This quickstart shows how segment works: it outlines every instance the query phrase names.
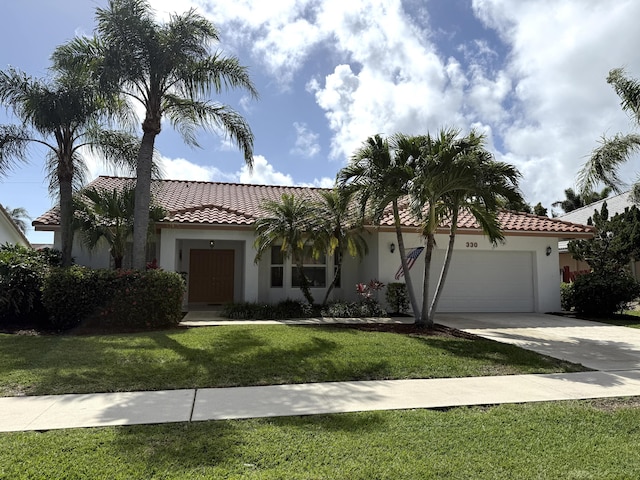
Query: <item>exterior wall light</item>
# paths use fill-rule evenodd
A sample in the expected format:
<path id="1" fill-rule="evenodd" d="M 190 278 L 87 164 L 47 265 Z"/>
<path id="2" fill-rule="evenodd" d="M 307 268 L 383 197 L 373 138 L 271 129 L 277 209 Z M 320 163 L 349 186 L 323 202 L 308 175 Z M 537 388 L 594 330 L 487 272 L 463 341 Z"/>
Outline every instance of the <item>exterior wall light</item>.
<path id="1" fill-rule="evenodd" d="M 549 256 L 550 256 L 552 252 L 552 248 L 551 246 L 547 246 L 546 251 L 546 255 Z"/>
<path id="2" fill-rule="evenodd" d="M 390 242 L 389 249 L 392 254 L 395 252 L 395 248 L 396 248 L 395 244 L 392 242 L 391 244 Z"/>
<path id="3" fill-rule="evenodd" d="M 210 248 L 214 248 L 215 246 L 215 240 L 210 240 L 209 243 Z"/>

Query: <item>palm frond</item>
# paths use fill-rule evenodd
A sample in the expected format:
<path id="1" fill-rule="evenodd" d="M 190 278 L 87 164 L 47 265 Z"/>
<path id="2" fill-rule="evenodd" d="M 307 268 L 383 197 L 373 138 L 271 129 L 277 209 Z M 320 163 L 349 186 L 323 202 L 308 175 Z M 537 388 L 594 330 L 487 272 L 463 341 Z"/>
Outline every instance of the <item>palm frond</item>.
<path id="1" fill-rule="evenodd" d="M 611 84 L 621 100 L 621 105 L 623 109 L 631 114 L 637 124 L 640 124 L 640 82 L 626 75 L 624 69 L 618 68 L 610 71 L 610 72 L 607 78 L 607 83 Z"/>
<path id="2" fill-rule="evenodd" d="M 640 134 L 618 134 L 608 139 L 604 137 L 600 140 L 600 146 L 593 150 L 590 158 L 585 164 L 578 174 L 578 180 L 577 182 L 582 194 L 587 194 L 595 189 L 598 183 L 602 183 L 619 194 L 626 185 L 619 177 L 617 172 L 620 165 L 628 160 L 632 154 L 640 150 Z"/>

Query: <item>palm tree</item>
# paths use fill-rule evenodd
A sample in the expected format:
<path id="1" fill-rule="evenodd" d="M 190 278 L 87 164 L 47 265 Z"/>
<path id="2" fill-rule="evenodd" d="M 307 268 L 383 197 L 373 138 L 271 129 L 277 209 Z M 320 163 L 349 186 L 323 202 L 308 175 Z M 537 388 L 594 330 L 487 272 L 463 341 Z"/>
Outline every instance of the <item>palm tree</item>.
<path id="1" fill-rule="evenodd" d="M 76 198 L 76 209 L 75 228 L 80 231 L 82 240 L 85 246 L 91 250 L 95 249 L 102 240 L 106 241 L 110 248 L 110 254 L 114 261 L 114 268 L 121 269 L 126 248 L 126 244 L 133 234 L 133 219 L 135 199 L 135 191 L 132 185 L 121 190 L 115 189 L 111 190 L 101 189 L 94 187 L 82 190 Z M 149 211 L 150 227 L 153 227 L 153 222 L 159 221 L 167 215 L 163 208 L 152 204 Z M 152 233 L 152 228 L 149 229 L 148 236 Z"/>
<path id="2" fill-rule="evenodd" d="M 27 225 L 25 219 L 32 220 L 25 208 L 21 207 L 12 208 L 7 205 L 6 204 L 5 209 L 11 219 L 22 233 L 26 233 Z"/>
<path id="3" fill-rule="evenodd" d="M 0 102 L 7 106 L 20 121 L 20 125 L 0 125 L 0 165 L 5 164 L 11 159 L 26 161 L 28 157 L 28 147 L 33 144 L 44 146 L 47 152 L 46 161 L 50 192 L 59 197 L 62 262 L 63 267 L 70 265 L 73 236 L 72 220 L 73 216 L 73 193 L 84 181 L 85 166 L 82 152 L 85 147 L 101 155 L 108 161 L 122 165 L 131 164 L 137 141 L 130 135 L 121 132 L 104 130 L 99 124 L 107 111 L 114 111 L 117 104 L 101 93 L 82 70 L 57 68 L 51 79 L 36 79 L 14 69 L 0 72 Z"/>
<path id="4" fill-rule="evenodd" d="M 593 150 L 591 156 L 578 175 L 578 183 L 582 192 L 587 193 L 592 192 L 595 186 L 600 182 L 619 194 L 624 183 L 617 174 L 618 167 L 630 159 L 632 155 L 640 150 L 640 133 L 619 133 L 611 138 L 601 137 L 600 146 Z M 636 124 L 640 124 L 640 82 L 626 76 L 624 69 L 618 68 L 610 71 L 606 82 L 611 84 L 621 100 L 622 109 L 630 115 Z M 634 188 L 635 193 L 638 188 Z M 634 187 L 638 186 L 637 182 Z"/>
<path id="5" fill-rule="evenodd" d="M 296 267 L 301 291 L 308 302 L 312 305 L 314 301 L 308 280 L 303 270 L 305 251 L 305 247 L 311 247 L 313 238 L 320 233 L 321 224 L 318 220 L 316 207 L 308 199 L 287 194 L 283 194 L 280 201 L 267 200 L 262 205 L 265 214 L 255 222 L 256 236 L 254 245 L 257 251 L 255 262 L 259 261 L 265 253 L 275 246 L 279 246 L 285 258 L 291 258 Z M 315 249 L 314 254 L 319 255 L 319 251 Z"/>
<path id="6" fill-rule="evenodd" d="M 600 192 L 594 191 L 581 193 L 577 193 L 571 188 L 565 189 L 565 200 L 562 200 L 552 203 L 552 207 L 560 207 L 564 213 L 568 213 L 577 209 L 606 198 L 612 193 L 612 187 L 604 187 Z"/>
<path id="7" fill-rule="evenodd" d="M 321 221 L 320 234 L 314 237 L 313 248 L 317 251 L 324 252 L 328 255 L 335 255 L 337 261 L 332 280 L 327 289 L 322 304 L 326 304 L 331 293 L 341 276 L 342 268 L 342 260 L 345 253 L 355 258 L 362 259 L 368 252 L 368 246 L 365 239 L 361 233 L 363 230 L 361 222 L 355 222 L 350 207 L 353 193 L 344 189 L 336 189 L 321 192 L 321 201 L 317 206 L 317 211 L 312 214 Z"/>
<path id="8" fill-rule="evenodd" d="M 348 165 L 340 170 L 337 175 L 337 184 L 339 188 L 355 192 L 360 205 L 362 219 L 369 215 L 373 224 L 379 224 L 388 206 L 391 205 L 401 263 L 412 309 L 417 321 L 420 314 L 408 266 L 400 216 L 399 204 L 408 193 L 409 185 L 414 173 L 409 164 L 414 155 L 419 155 L 419 137 L 413 137 L 397 134 L 392 139 L 391 143 L 378 135 L 368 138 L 352 156 Z"/>
<path id="9" fill-rule="evenodd" d="M 189 145 L 198 146 L 195 134 L 198 127 L 202 126 L 223 132 L 231 138 L 243 152 L 245 161 L 251 167 L 253 160 L 253 135 L 248 125 L 241 115 L 226 105 L 208 100 L 211 93 L 218 94 L 229 88 L 243 88 L 255 99 L 258 95 L 245 67 L 241 66 L 236 57 L 226 57 L 217 52 L 210 54 L 210 45 L 219 41 L 218 31 L 211 23 L 192 9 L 181 15 L 173 15 L 165 25 L 157 22 L 147 0 L 109 0 L 108 8 L 96 10 L 97 36 L 93 38 L 77 38 L 64 46 L 62 54 L 54 59 L 64 64 L 68 62 L 92 65 L 102 84 L 109 89 L 118 89 L 130 99 L 144 106 L 145 117 L 142 123 L 143 136 L 137 159 L 133 249 L 133 266 L 138 269 L 144 268 L 146 237 L 150 196 L 152 157 L 156 136 L 161 132 L 161 120 L 166 117 Z"/>
<path id="10" fill-rule="evenodd" d="M 472 214 L 492 243 L 504 240 L 496 214 L 502 202 L 521 202 L 522 198 L 518 190 L 517 181 L 520 175 L 513 166 L 493 160 L 492 155 L 484 149 L 484 137 L 473 132 L 462 138 L 457 129 L 442 129 L 436 138 L 426 134 L 421 149 L 421 155 L 415 159 L 416 176 L 411 189 L 413 211 L 423 222 L 422 233 L 426 240 L 422 309 L 418 324 L 428 328 L 433 328 L 434 317 L 450 266 L 460 211 L 464 209 Z M 445 220 L 449 222 L 449 241 L 445 258 L 433 299 L 429 304 L 429 284 L 433 250 L 435 246 L 435 235 L 440 224 Z"/>

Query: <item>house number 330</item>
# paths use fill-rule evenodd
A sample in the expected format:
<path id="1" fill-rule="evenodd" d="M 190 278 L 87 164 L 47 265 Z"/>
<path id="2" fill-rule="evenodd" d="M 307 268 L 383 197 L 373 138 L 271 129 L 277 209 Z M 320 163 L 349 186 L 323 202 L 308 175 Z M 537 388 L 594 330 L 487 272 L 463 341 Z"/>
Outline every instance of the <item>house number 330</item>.
<path id="1" fill-rule="evenodd" d="M 478 247 L 478 243 L 476 242 L 466 242 L 466 247 L 469 248 L 476 248 Z"/>

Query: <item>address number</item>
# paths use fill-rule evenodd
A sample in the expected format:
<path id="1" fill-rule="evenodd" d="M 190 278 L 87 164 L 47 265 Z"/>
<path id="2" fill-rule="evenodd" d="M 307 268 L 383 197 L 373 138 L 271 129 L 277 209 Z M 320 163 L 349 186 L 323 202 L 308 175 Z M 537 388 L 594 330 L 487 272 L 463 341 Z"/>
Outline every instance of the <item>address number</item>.
<path id="1" fill-rule="evenodd" d="M 466 247 L 469 248 L 476 248 L 478 247 L 478 243 L 476 242 L 466 242 Z"/>

